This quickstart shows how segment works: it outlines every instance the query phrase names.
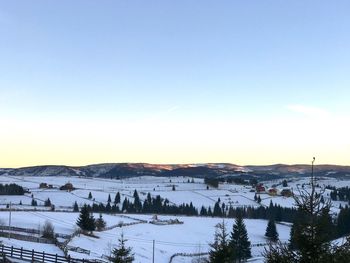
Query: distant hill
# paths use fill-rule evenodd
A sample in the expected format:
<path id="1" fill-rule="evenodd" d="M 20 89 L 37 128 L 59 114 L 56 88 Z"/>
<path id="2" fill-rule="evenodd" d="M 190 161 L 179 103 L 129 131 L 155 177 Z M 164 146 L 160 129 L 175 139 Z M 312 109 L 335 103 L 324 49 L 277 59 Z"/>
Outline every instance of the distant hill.
<path id="1" fill-rule="evenodd" d="M 258 166 L 251 165 L 245 166 L 241 166 L 233 164 L 225 163 L 191 164 L 171 164 L 167 165 L 159 164 L 137 163 L 107 163 L 105 164 L 96 164 L 76 167 L 72 166 L 56 165 L 48 165 L 28 167 L 0 169 L 0 175 L 25 176 L 81 176 L 92 177 L 115 178 L 120 178 L 140 176 L 165 176 L 169 177 L 180 176 L 198 177 L 202 178 L 207 177 L 236 177 L 238 176 L 246 178 L 256 177 L 264 180 L 269 179 L 297 176 L 309 176 L 311 172 L 311 166 L 303 164 L 291 165 L 282 164 Z M 315 165 L 315 174 L 318 176 L 324 176 L 338 178 L 350 177 L 350 166 L 326 165 Z"/>

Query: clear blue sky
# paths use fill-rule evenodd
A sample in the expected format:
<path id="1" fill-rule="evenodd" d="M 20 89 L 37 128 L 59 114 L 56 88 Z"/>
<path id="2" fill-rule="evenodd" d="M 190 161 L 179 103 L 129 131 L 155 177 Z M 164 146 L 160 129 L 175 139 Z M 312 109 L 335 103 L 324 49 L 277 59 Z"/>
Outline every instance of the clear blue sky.
<path id="1" fill-rule="evenodd" d="M 227 161 L 245 163 L 307 162 L 312 153 L 321 155 L 322 162 L 350 164 L 350 153 L 348 149 L 350 138 L 344 134 L 349 130 L 350 102 L 350 1 L 117 1 L 10 1 L 0 2 L 0 118 L 3 124 L 0 141 L 4 146 L 0 152 L 1 156 L 7 156 L 0 162 L 0 166 L 17 166 L 41 163 L 56 163 L 79 164 L 104 161 L 193 162 Z M 321 130 L 324 124 L 328 130 L 318 138 L 322 143 L 305 144 L 313 133 Z M 301 145 L 285 145 L 282 139 L 275 141 L 273 132 L 284 133 L 286 141 L 292 138 Z M 308 134 L 279 130 L 284 123 L 307 130 Z M 263 142 L 260 130 L 267 130 L 272 137 Z M 330 125 L 336 125 L 340 135 L 329 129 Z M 164 133 L 169 135 L 160 142 L 158 136 Z M 101 128 L 92 131 L 91 123 Z M 201 140 L 197 140 L 197 133 L 203 133 Z M 266 151 L 268 158 L 258 158 Z M 86 135 L 82 140 L 79 135 L 80 131 Z M 222 134 L 222 130 L 233 131 Z M 308 128 L 305 123 L 314 124 Z M 183 129 L 191 129 L 187 134 Z"/>

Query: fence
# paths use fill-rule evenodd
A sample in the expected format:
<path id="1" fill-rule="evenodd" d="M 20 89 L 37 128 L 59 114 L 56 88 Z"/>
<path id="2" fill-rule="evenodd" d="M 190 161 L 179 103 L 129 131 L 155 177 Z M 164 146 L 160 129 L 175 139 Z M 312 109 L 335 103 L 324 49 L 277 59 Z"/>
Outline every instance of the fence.
<path id="1" fill-rule="evenodd" d="M 48 244 L 55 244 L 55 241 L 45 238 L 32 236 L 30 235 L 25 235 L 17 233 L 15 233 L 11 232 L 11 238 L 19 240 L 27 241 L 32 242 Z M 0 237 L 9 237 L 9 233 L 7 232 L 0 232 Z"/>
<path id="2" fill-rule="evenodd" d="M 40 262 L 61 263 L 90 263 L 95 261 L 93 261 L 84 259 L 80 259 L 72 258 L 69 255 L 67 258 L 63 256 L 60 256 L 56 254 L 51 254 L 43 252 L 40 252 L 32 250 L 28 250 L 21 248 L 16 248 L 12 246 L 11 247 L 3 245 L 0 245 L 0 255 L 4 255 L 7 258 L 12 258 L 30 261 L 33 262 Z"/>
<path id="3" fill-rule="evenodd" d="M 202 252 L 204 253 L 177 253 L 173 254 L 170 258 L 169 263 L 172 263 L 175 257 L 181 257 L 179 256 L 186 257 L 199 257 L 206 256 L 210 253 L 206 252 Z"/>
<path id="4" fill-rule="evenodd" d="M 9 231 L 22 232 L 27 233 L 40 235 L 43 232 L 38 229 L 33 229 L 17 227 L 11 227 L 3 225 L 0 225 L 0 231 Z M 70 235 L 59 233 L 55 233 L 55 236 L 58 237 L 66 239 L 70 238 Z"/>

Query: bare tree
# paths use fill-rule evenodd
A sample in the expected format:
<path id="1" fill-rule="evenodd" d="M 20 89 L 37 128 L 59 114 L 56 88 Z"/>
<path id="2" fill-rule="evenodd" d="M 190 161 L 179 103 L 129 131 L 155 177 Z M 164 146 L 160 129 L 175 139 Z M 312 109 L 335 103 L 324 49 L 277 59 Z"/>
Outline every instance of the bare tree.
<path id="1" fill-rule="evenodd" d="M 44 238 L 53 239 L 55 238 L 54 226 L 53 225 L 51 222 L 52 221 L 46 220 L 42 228 L 42 235 Z"/>

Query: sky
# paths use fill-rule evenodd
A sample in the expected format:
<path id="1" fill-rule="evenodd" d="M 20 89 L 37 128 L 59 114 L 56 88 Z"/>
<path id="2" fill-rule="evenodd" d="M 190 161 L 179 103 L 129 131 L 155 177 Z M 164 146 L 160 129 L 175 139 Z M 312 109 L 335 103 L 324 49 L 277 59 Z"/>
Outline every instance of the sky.
<path id="1" fill-rule="evenodd" d="M 6 0 L 0 2 L 0 167 L 16 167 L 47 164 L 80 165 L 111 162 L 189 163 L 226 162 L 240 164 L 309 163 L 315 155 L 317 163 L 350 165 L 350 1 L 334 1 L 305 0 L 285 1 L 255 0 L 199 1 L 187 0 L 167 1 L 116 1 L 66 0 L 56 1 L 36 0 L 30 1 Z"/>

